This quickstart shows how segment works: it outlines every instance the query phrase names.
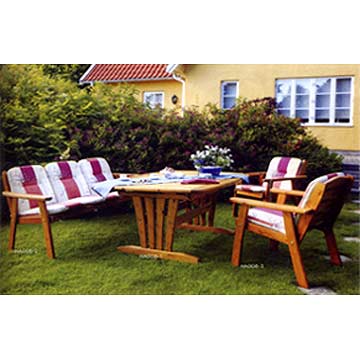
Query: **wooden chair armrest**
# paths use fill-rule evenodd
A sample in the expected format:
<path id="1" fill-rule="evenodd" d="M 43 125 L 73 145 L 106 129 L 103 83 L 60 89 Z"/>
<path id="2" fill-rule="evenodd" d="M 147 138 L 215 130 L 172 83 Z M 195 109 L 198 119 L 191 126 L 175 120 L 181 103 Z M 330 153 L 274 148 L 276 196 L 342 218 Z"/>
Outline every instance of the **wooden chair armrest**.
<path id="1" fill-rule="evenodd" d="M 233 197 L 229 199 L 233 203 L 241 205 L 246 205 L 252 207 L 257 207 L 270 209 L 274 210 L 278 210 L 283 212 L 287 212 L 301 214 L 305 214 L 310 212 L 314 210 L 310 208 L 307 208 L 304 209 L 296 206 L 283 204 L 274 203 L 263 201 L 241 198 Z"/>
<path id="2" fill-rule="evenodd" d="M 305 175 L 296 175 L 298 176 L 288 177 L 280 177 L 266 178 L 262 181 L 267 182 L 283 181 L 292 180 L 296 180 L 305 179 L 308 177 Z"/>
<path id="3" fill-rule="evenodd" d="M 3 191 L 3 196 L 13 198 L 29 200 L 42 201 L 47 201 L 52 199 L 52 197 L 50 196 L 38 195 L 32 194 L 28 194 L 18 193 L 7 191 Z"/>
<path id="4" fill-rule="evenodd" d="M 304 195 L 305 191 L 297 190 L 291 190 L 283 189 L 273 188 L 269 191 L 272 193 L 277 194 L 283 194 L 291 196 L 297 196 L 302 197 Z"/>

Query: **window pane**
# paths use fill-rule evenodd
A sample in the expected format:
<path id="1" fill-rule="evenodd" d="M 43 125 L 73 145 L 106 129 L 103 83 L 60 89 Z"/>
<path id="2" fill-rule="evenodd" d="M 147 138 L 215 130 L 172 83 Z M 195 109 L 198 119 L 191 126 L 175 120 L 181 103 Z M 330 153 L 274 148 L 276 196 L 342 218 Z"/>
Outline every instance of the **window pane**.
<path id="1" fill-rule="evenodd" d="M 300 118 L 304 123 L 307 122 L 308 122 L 309 118 L 309 111 L 307 110 L 297 110 L 295 114 L 296 119 L 297 118 Z"/>
<path id="2" fill-rule="evenodd" d="M 235 106 L 236 98 L 234 97 L 235 98 L 229 97 L 225 97 L 223 100 L 223 108 L 225 109 L 229 109 Z"/>
<path id="3" fill-rule="evenodd" d="M 155 102 L 156 104 L 160 104 L 160 105 L 162 104 L 162 100 L 163 96 L 162 94 L 155 94 Z"/>
<path id="4" fill-rule="evenodd" d="M 147 103 L 151 103 L 153 100 L 153 94 L 145 94 L 145 102 Z"/>
<path id="5" fill-rule="evenodd" d="M 296 98 L 296 107 L 299 108 L 308 108 L 309 104 L 309 96 L 307 95 L 297 95 Z"/>
<path id="6" fill-rule="evenodd" d="M 279 107 L 289 107 L 290 105 L 291 84 L 291 80 L 277 80 L 276 83 L 276 100 Z M 282 102 L 285 101 L 283 105 Z M 287 98 L 286 100 L 284 99 Z"/>
<path id="7" fill-rule="evenodd" d="M 349 123 L 350 121 L 350 110 L 336 110 L 335 117 L 335 122 L 342 123 Z"/>
<path id="8" fill-rule="evenodd" d="M 290 108 L 291 101 L 290 100 L 290 96 L 284 96 L 281 101 L 277 103 L 278 108 Z"/>
<path id="9" fill-rule="evenodd" d="M 316 107 L 319 108 L 329 108 L 330 104 L 330 95 L 317 95 L 316 98 Z"/>
<path id="10" fill-rule="evenodd" d="M 323 78 L 319 79 L 316 79 L 316 92 L 319 93 L 329 93 L 330 91 L 330 87 L 331 79 Z"/>
<path id="11" fill-rule="evenodd" d="M 236 93 L 237 85 L 236 83 L 225 83 L 223 89 L 223 95 L 228 95 L 236 97 Z"/>
<path id="12" fill-rule="evenodd" d="M 309 93 L 310 85 L 310 80 L 308 79 L 302 79 L 300 80 L 296 80 L 296 93 L 299 94 L 307 94 Z"/>
<path id="13" fill-rule="evenodd" d="M 329 121 L 329 110 L 316 110 L 315 118 L 315 122 L 318 123 L 328 123 Z"/>
<path id="14" fill-rule="evenodd" d="M 286 110 L 288 109 L 280 109 L 279 108 L 278 113 L 285 116 L 290 117 L 290 109 Z"/>
<path id="15" fill-rule="evenodd" d="M 350 107 L 350 94 L 340 94 L 342 95 L 337 94 L 336 97 L 336 107 Z"/>
<path id="16" fill-rule="evenodd" d="M 336 92 L 350 92 L 351 90 L 351 79 L 349 78 L 347 79 L 337 79 L 336 84 Z"/>
<path id="17" fill-rule="evenodd" d="M 144 94 L 144 102 L 148 104 L 151 108 L 155 108 L 158 104 L 159 105 L 162 107 L 163 98 L 163 94 L 161 93 L 150 92 Z"/>

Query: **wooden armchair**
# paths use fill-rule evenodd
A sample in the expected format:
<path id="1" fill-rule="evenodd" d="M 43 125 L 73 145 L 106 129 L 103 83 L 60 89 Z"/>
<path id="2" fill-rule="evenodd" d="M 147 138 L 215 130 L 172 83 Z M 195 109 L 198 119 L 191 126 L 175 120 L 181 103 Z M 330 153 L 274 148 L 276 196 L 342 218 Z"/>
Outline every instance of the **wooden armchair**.
<path id="1" fill-rule="evenodd" d="M 347 195 L 350 191 L 354 178 L 340 173 L 326 175 L 316 179 L 309 184 L 305 192 L 279 189 L 273 189 L 272 192 L 277 194 L 279 202 L 275 203 L 243 198 L 230 198 L 233 203 L 241 206 L 236 220 L 236 227 L 232 255 L 232 263 L 235 267 L 240 265 L 243 240 L 245 230 L 267 237 L 278 243 L 283 243 L 288 246 L 297 282 L 300 286 L 305 288 L 309 287 L 300 252 L 300 245 L 306 234 L 313 229 L 321 230 L 325 236 L 331 262 L 336 265 L 341 265 L 341 261 L 337 247 L 333 227 L 336 219 L 341 210 Z M 286 196 L 303 196 L 298 206 L 284 204 Z"/>
<path id="2" fill-rule="evenodd" d="M 237 185 L 235 189 L 234 196 L 247 197 L 258 199 L 269 199 L 270 189 L 277 188 L 290 190 L 298 188 L 298 182 L 306 178 L 305 172 L 306 172 L 307 161 L 296 158 L 282 157 L 276 157 L 272 159 L 266 172 L 251 172 L 246 174 L 250 179 L 254 179 L 256 184 L 249 184 L 251 185 L 243 184 Z"/>

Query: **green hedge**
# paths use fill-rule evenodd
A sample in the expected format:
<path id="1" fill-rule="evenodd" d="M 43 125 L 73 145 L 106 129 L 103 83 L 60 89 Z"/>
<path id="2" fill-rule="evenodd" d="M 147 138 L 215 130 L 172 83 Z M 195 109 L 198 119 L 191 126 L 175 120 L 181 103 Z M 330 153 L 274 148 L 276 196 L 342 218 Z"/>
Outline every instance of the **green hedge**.
<path id="1" fill-rule="evenodd" d="M 42 66 L 34 65 L 0 65 L 0 121 L 1 169 L 8 169 L 16 165 L 41 164 L 62 159 L 79 159 L 94 156 L 101 156 L 107 159 L 114 171 L 138 172 L 155 171 L 167 166 L 182 169 L 192 168 L 190 154 L 203 148 L 205 144 L 212 144 L 231 148 L 234 160 L 234 170 L 265 170 L 272 156 L 294 156 L 307 159 L 309 179 L 327 173 L 341 169 L 341 157 L 331 153 L 303 128 L 298 119 L 289 119 L 276 113 L 274 99 L 268 98 L 253 101 L 239 100 L 235 108 L 225 111 L 210 103 L 205 109 L 189 108 L 182 115 L 175 111 L 166 111 L 160 108 L 151 109 L 136 99 L 136 90 L 131 87 L 115 87 L 98 84 L 91 88 L 80 89 L 75 83 L 60 77 L 46 75 Z"/>

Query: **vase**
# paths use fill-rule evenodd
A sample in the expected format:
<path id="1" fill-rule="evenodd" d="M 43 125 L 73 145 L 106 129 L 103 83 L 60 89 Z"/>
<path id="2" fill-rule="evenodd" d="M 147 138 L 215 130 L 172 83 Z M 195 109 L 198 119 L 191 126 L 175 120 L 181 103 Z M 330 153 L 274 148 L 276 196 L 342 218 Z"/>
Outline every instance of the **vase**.
<path id="1" fill-rule="evenodd" d="M 211 174 L 213 176 L 219 176 L 222 170 L 222 167 L 220 166 L 203 166 L 205 167 L 201 167 L 197 170 L 199 170 L 199 173 L 206 174 Z"/>

